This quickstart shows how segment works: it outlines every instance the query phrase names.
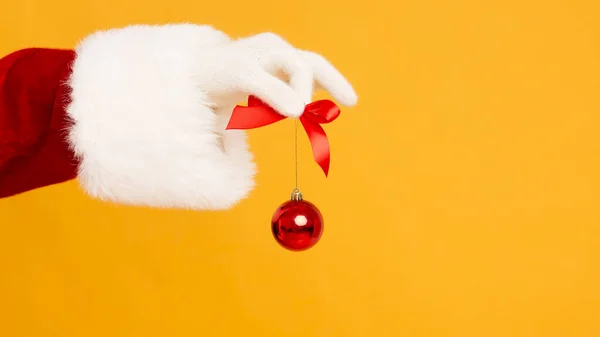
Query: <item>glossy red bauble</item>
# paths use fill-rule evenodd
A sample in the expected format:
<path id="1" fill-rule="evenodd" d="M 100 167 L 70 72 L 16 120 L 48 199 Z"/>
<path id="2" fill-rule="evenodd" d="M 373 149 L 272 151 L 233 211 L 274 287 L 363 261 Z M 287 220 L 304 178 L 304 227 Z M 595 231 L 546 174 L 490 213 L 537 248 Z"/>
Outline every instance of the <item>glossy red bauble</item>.
<path id="1" fill-rule="evenodd" d="M 314 246 L 319 240 L 323 232 L 323 219 L 321 214 L 317 207 L 308 201 L 302 200 L 290 200 L 279 206 L 272 217 L 272 232 L 277 242 L 283 247 L 289 250 L 296 251 L 306 250 Z"/>

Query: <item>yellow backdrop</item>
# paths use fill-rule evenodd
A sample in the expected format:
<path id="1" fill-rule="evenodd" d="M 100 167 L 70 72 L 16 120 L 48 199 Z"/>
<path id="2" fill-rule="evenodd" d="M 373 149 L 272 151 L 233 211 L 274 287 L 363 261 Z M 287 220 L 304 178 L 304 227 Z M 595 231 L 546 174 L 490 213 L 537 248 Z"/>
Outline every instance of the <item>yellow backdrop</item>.
<path id="1" fill-rule="evenodd" d="M 307 139 L 301 137 L 301 183 L 305 196 L 320 206 L 327 222 L 324 237 L 313 250 L 295 254 L 281 249 L 271 237 L 269 220 L 274 208 L 288 197 L 293 184 L 293 124 L 289 121 L 251 132 L 251 143 L 259 165 L 258 186 L 249 199 L 230 212 L 206 213 L 141 209 L 108 205 L 87 199 L 72 182 L 0 201 L 0 335 L 8 337 L 90 337 L 94 336 L 159 337 L 215 336 L 286 337 L 447 336 L 600 337 L 600 97 L 600 9 L 596 0 L 403 0 L 295 0 L 210 1 L 28 0 L 3 4 L 0 22 L 1 54 L 29 46 L 70 47 L 93 30 L 130 24 L 179 22 L 210 23 L 236 37 L 272 29 L 298 46 L 322 52 L 346 74 L 359 92 L 359 105 L 327 127 L 333 148 L 331 178 L 325 179 L 312 159 Z"/>

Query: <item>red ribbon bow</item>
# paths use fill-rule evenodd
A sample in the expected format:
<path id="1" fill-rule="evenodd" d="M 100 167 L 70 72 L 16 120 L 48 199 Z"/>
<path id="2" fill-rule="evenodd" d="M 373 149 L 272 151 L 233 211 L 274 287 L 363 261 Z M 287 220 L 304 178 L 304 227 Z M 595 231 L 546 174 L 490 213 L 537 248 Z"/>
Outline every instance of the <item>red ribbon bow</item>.
<path id="1" fill-rule="evenodd" d="M 322 169 L 327 177 L 330 165 L 330 148 L 327 136 L 324 130 L 320 124 L 326 124 L 335 120 L 340 114 L 340 108 L 333 102 L 329 100 L 320 100 L 307 104 L 300 120 L 309 138 L 312 147 L 314 159 Z M 226 129 L 253 129 L 272 124 L 286 118 L 264 103 L 254 96 L 250 96 L 248 100 L 248 106 L 236 106 L 233 111 L 232 116 L 228 124 Z"/>

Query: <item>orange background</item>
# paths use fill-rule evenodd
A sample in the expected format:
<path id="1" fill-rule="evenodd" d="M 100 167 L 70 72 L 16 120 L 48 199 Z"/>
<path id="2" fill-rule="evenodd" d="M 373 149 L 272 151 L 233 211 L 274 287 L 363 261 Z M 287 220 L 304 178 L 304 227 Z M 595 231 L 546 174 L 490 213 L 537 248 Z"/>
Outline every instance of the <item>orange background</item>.
<path id="1" fill-rule="evenodd" d="M 79 39 L 95 30 L 135 23 L 195 22 L 212 24 L 236 37 L 270 30 L 280 34 L 296 45 L 323 53 L 353 81 L 360 97 L 358 108 L 347 109 L 335 123 L 327 126 L 333 149 L 331 177 L 326 180 L 312 160 L 307 140 L 301 136 L 301 186 L 307 198 L 319 205 L 326 219 L 325 235 L 313 250 L 294 254 L 279 248 L 270 235 L 269 219 L 275 207 L 287 198 L 293 185 L 293 124 L 289 121 L 251 132 L 251 144 L 259 165 L 258 187 L 250 198 L 230 212 L 210 213 L 153 210 L 107 205 L 86 198 L 72 182 L 0 201 L 0 335 L 8 337 L 170 336 L 343 337 L 391 336 L 464 337 L 600 337 L 600 15 L 597 0 L 486 0 L 372 0 L 222 1 L 26 0 L 3 4 L 0 22 L 1 54 L 29 46 L 73 47 Z"/>

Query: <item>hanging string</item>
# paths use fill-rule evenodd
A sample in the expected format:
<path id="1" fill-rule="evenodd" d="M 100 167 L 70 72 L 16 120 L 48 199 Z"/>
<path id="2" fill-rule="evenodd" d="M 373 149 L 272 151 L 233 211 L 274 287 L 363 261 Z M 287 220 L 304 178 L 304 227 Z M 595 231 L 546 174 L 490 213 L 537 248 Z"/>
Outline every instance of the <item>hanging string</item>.
<path id="1" fill-rule="evenodd" d="M 294 119 L 294 129 L 295 127 L 294 134 L 294 144 L 295 150 L 294 148 L 295 158 L 295 191 L 299 193 L 298 180 L 298 130 L 298 119 Z"/>

